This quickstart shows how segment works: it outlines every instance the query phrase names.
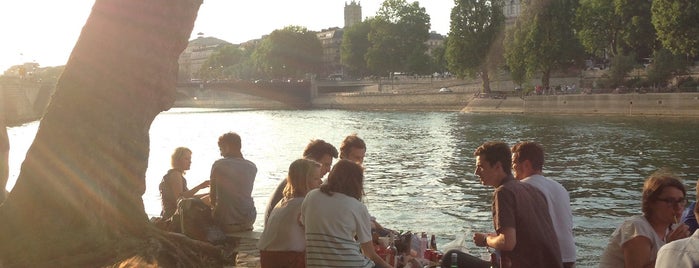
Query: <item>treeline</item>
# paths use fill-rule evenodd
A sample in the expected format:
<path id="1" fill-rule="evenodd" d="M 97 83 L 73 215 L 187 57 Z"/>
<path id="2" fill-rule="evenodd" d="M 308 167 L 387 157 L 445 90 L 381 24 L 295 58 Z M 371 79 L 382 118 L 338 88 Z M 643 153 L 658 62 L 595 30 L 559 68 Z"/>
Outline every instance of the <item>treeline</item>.
<path id="1" fill-rule="evenodd" d="M 541 78 L 541 85 L 548 88 L 552 72 L 577 72 L 586 68 L 604 68 L 606 79 L 599 82 L 605 87 L 665 87 L 672 78 L 684 75 L 699 54 L 699 0 L 674 1 L 670 0 L 639 1 L 619 0 L 522 0 L 519 6 L 506 5 L 505 0 L 457 0 L 452 8 L 450 30 L 443 45 L 429 52 L 426 43 L 429 38 L 430 17 L 417 1 L 410 3 L 405 0 L 385 0 L 375 15 L 344 30 L 340 52 L 340 61 L 345 75 L 353 77 L 388 76 L 393 73 L 424 75 L 449 72 L 459 77 L 481 78 L 484 92 L 490 92 L 490 74 L 505 71 L 516 84 L 531 88 L 526 82 L 533 78 Z M 328 75 L 329 70 L 323 64 L 322 45 L 315 33 L 301 26 L 289 26 L 275 31 L 253 46 L 222 45 L 200 69 L 200 76 L 205 79 L 303 78 L 310 74 Z M 521 10 L 516 18 L 508 20 L 502 11 L 517 7 Z M 628 75 L 636 68 L 645 68 L 645 76 L 628 79 Z M 690 78 L 685 78 L 684 83 L 697 83 Z"/>

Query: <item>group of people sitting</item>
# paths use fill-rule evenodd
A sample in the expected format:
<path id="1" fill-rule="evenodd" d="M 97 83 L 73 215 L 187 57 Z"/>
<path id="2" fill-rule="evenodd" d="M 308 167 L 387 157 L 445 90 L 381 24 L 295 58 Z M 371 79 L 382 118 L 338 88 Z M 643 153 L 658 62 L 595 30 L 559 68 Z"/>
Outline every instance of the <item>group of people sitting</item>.
<path id="1" fill-rule="evenodd" d="M 210 179 L 203 182 L 190 189 L 184 176 L 191 164 L 192 151 L 185 147 L 177 147 L 171 157 L 172 167 L 162 179 L 159 185 L 162 203 L 162 211 L 158 221 L 165 229 L 181 232 L 200 240 L 212 242 L 222 237 L 212 238 L 204 229 L 210 224 L 223 234 L 252 230 L 257 212 L 251 195 L 257 170 L 256 165 L 243 157 L 241 150 L 241 137 L 232 131 L 219 136 L 218 145 L 222 158 L 214 162 L 211 169 Z M 198 225 L 208 225 L 206 226 L 193 226 L 201 232 L 193 234 L 187 233 L 184 226 L 188 224 L 187 219 L 191 219 Z M 197 192 L 208 187 L 210 192 L 206 194 L 197 194 Z M 184 211 L 188 212 L 189 218 L 184 218 Z M 211 218 L 208 222 L 206 218 Z"/>
<path id="2" fill-rule="evenodd" d="M 306 147 L 301 157 L 290 164 L 287 176 L 271 195 L 265 211 L 264 229 L 258 243 L 261 267 L 392 267 L 375 252 L 373 234 L 386 231 L 371 215 L 362 201 L 364 194 L 364 173 L 363 162 L 366 151 L 366 143 L 354 133 L 346 137 L 341 144 L 339 154 L 334 146 L 322 140 L 312 140 Z M 492 248 L 495 256 L 489 261 L 458 251 L 446 252 L 441 262 L 442 267 L 451 267 L 454 257 L 458 267 L 575 267 L 576 249 L 573 231 L 573 219 L 568 192 L 560 183 L 543 176 L 544 150 L 540 144 L 533 142 L 520 142 L 511 148 L 504 142 L 486 142 L 475 150 L 476 169 L 475 174 L 483 185 L 494 187 L 492 203 L 494 232 L 477 232 L 472 235 L 475 246 Z M 689 227 L 696 228 L 696 222 L 688 224 L 680 222 L 687 201 L 685 187 L 680 179 L 670 173 L 656 172 L 647 179 L 643 187 L 641 215 L 626 219 L 612 235 L 600 262 L 600 267 L 698 267 L 699 254 L 696 250 L 699 234 Z M 240 150 L 240 137 L 234 133 L 226 133 L 218 139 L 222 158 L 213 164 L 210 179 L 189 190 L 183 175 L 191 163 L 191 151 L 185 148 L 177 148 L 172 157 L 172 169 L 164 176 L 160 186 L 163 202 L 163 219 L 176 214 L 178 198 L 192 198 L 206 200 L 213 210 L 213 218 L 225 233 L 251 230 L 257 213 L 251 196 L 256 170 L 254 163 L 244 159 Z M 208 195 L 196 196 L 196 192 L 207 187 L 211 188 Z M 698 205 L 691 214 L 699 213 Z M 339 160 L 333 166 L 333 160 L 339 156 Z M 321 180 L 328 173 L 327 180 Z"/>

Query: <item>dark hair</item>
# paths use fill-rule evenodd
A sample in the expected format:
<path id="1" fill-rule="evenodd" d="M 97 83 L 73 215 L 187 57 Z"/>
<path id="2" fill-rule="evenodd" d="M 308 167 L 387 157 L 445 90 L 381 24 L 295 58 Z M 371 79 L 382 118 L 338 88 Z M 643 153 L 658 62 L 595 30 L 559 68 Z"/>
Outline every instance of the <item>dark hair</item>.
<path id="1" fill-rule="evenodd" d="M 503 170 L 506 174 L 510 175 L 512 174 L 511 169 L 512 162 L 510 149 L 506 143 L 502 142 L 492 142 L 487 142 L 478 147 L 474 152 L 474 156 L 480 156 L 481 158 L 489 163 L 489 165 L 493 165 L 498 162 L 500 162 L 502 166 Z"/>
<path id="2" fill-rule="evenodd" d="M 366 149 L 366 145 L 364 141 L 360 138 L 358 137 L 356 133 L 347 136 L 342 142 L 340 146 L 340 156 L 341 158 L 345 158 L 349 155 L 347 155 L 351 149 L 352 148 L 362 149 Z"/>
<path id="3" fill-rule="evenodd" d="M 699 217 L 699 205 L 696 204 L 696 202 L 694 207 L 695 219 L 698 215 Z M 699 197 L 699 180 L 697 180 L 697 183 L 695 187 L 696 187 L 696 196 Z"/>
<path id="4" fill-rule="evenodd" d="M 326 182 L 320 187 L 320 191 L 329 195 L 331 195 L 335 192 L 344 194 L 348 196 L 353 197 L 361 201 L 361 199 L 364 194 L 363 187 L 363 182 L 364 178 L 363 173 L 363 168 L 358 164 L 352 161 L 346 160 L 339 160 L 333 167 L 329 174 Z"/>
<path id="5" fill-rule="evenodd" d="M 535 142 L 526 141 L 524 142 L 520 142 L 516 144 L 512 147 L 512 155 L 516 156 L 516 159 L 513 159 L 518 163 L 520 163 L 529 160 L 534 170 L 539 171 L 543 170 L 544 160 L 544 151 L 543 147 L 539 144 Z"/>
<path id="6" fill-rule="evenodd" d="M 336 148 L 332 144 L 328 143 L 323 140 L 319 139 L 314 139 L 308 144 L 304 150 L 303 155 L 304 158 L 309 158 L 319 160 L 325 155 L 329 155 L 333 158 L 338 158 L 338 152 Z"/>
<path id="7" fill-rule="evenodd" d="M 674 187 L 682 191 L 683 194 L 686 198 L 686 190 L 684 185 L 680 179 L 675 175 L 666 170 L 659 170 L 654 173 L 648 177 L 644 183 L 643 187 L 642 196 L 642 210 L 644 215 L 648 216 L 652 215 L 652 211 L 650 210 L 651 202 L 656 201 L 659 196 L 665 188 L 670 187 Z"/>
<path id="8" fill-rule="evenodd" d="M 218 140 L 218 146 L 221 147 L 225 144 L 233 145 L 235 149 L 240 150 L 241 148 L 241 139 L 239 135 L 237 133 L 233 132 L 229 132 L 220 136 Z"/>

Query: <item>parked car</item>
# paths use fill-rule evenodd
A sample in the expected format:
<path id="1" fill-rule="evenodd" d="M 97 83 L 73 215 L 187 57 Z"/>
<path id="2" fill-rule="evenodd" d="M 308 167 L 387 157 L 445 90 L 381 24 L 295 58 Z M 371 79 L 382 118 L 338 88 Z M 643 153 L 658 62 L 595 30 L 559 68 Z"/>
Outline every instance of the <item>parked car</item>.
<path id="1" fill-rule="evenodd" d="M 454 92 L 450 89 L 445 87 L 441 88 L 440 88 L 438 92 L 443 93 L 447 93 Z"/>

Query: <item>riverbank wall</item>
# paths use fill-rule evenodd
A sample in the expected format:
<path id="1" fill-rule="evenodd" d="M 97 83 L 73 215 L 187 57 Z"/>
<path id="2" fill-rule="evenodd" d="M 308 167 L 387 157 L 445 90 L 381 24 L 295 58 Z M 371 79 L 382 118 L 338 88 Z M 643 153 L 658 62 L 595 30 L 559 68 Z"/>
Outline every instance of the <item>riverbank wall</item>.
<path id="1" fill-rule="evenodd" d="M 418 110 L 441 111 L 459 111 L 463 109 L 473 97 L 473 93 L 454 92 L 438 93 L 413 93 L 409 94 L 389 93 L 361 92 L 356 93 L 342 93 L 322 95 L 312 99 L 312 108 L 317 109 L 333 109 L 356 110 L 396 110 L 411 111 Z"/>
<path id="2" fill-rule="evenodd" d="M 631 116 L 657 116 L 680 117 L 699 117 L 699 93 L 659 93 L 637 94 L 608 94 L 556 95 L 540 96 L 510 97 L 503 99 L 481 98 L 474 98 L 460 111 L 468 113 L 508 113 L 523 114 L 594 115 Z"/>

